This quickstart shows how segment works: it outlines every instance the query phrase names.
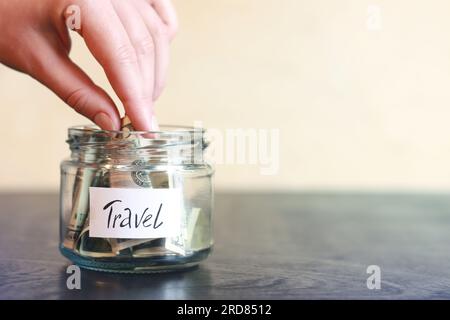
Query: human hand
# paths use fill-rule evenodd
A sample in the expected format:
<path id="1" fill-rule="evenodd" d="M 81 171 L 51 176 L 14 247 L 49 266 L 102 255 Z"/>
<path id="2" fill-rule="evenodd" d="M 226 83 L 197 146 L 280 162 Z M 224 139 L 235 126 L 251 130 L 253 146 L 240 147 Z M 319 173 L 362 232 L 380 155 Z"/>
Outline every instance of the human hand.
<path id="1" fill-rule="evenodd" d="M 115 104 L 105 91 L 95 85 L 92 81 L 69 57 L 71 42 L 65 19 L 76 18 L 68 8 L 73 5 L 80 9 L 80 29 L 76 31 L 81 35 L 92 54 L 102 66 L 113 88 L 124 106 L 126 112 L 136 130 L 152 130 L 153 103 L 160 95 L 165 85 L 169 60 L 169 45 L 177 30 L 177 20 L 175 11 L 170 0 L 41 0 L 37 1 L 23 0 L 0 0 L 0 29 L 2 33 L 0 40 L 0 62 L 30 75 L 48 87 L 78 112 L 92 120 L 104 130 L 118 130 L 120 126 L 120 116 Z"/>

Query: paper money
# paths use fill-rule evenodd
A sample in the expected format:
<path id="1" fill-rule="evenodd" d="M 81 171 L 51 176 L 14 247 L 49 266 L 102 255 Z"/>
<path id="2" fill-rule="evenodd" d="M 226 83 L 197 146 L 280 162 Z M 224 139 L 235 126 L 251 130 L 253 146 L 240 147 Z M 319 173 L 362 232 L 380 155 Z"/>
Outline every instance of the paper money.
<path id="1" fill-rule="evenodd" d="M 89 218 L 88 218 L 77 242 L 76 248 L 78 252 L 82 255 L 87 257 L 98 258 L 113 257 L 117 255 L 114 253 L 108 240 L 103 238 L 93 238 L 89 236 Z"/>
<path id="2" fill-rule="evenodd" d="M 109 257 L 115 256 L 111 249 L 111 245 L 108 241 L 108 239 L 98 238 L 91 238 L 89 235 L 89 210 L 87 209 L 83 224 L 81 227 L 83 229 L 79 232 L 79 236 L 74 240 L 73 248 L 81 254 L 81 255 L 94 258 Z M 92 181 L 91 186 L 100 187 L 109 187 L 109 178 L 108 180 L 109 172 L 105 169 L 98 169 L 95 174 L 94 178 Z M 87 191 L 84 195 L 85 197 L 83 201 L 89 202 L 89 186 L 86 186 Z"/>
<path id="3" fill-rule="evenodd" d="M 174 255 L 176 254 L 172 252 L 167 250 L 164 246 L 158 246 L 160 247 L 145 248 L 141 249 L 137 249 L 133 248 L 133 253 L 132 253 L 134 258 L 146 258 L 156 256 L 161 256 L 170 255 L 170 254 Z"/>
<path id="4" fill-rule="evenodd" d="M 165 246 L 167 249 L 181 255 L 185 255 L 190 251 L 192 251 L 204 249 L 210 246 L 209 241 L 209 222 L 208 217 L 201 208 L 192 208 L 189 213 L 183 212 L 178 218 L 180 222 L 180 227 L 177 235 L 167 238 Z"/>
<path id="5" fill-rule="evenodd" d="M 88 214 L 89 204 L 88 198 L 89 188 L 95 175 L 95 170 L 90 168 L 79 168 L 75 177 L 73 201 L 69 224 L 67 225 L 67 229 L 64 241 L 63 242 L 64 247 L 70 249 L 74 249 L 75 242 L 78 238 L 83 227 Z"/>
<path id="6" fill-rule="evenodd" d="M 207 211 L 203 210 L 199 208 L 193 208 L 189 216 L 188 221 L 188 238 L 187 240 L 190 250 L 196 251 L 200 250 L 205 249 L 211 246 L 211 225 L 210 216 Z"/>
<path id="7" fill-rule="evenodd" d="M 192 241 L 194 237 L 194 234 L 198 218 L 201 211 L 201 209 L 199 208 L 192 208 L 188 218 L 187 233 L 187 246 L 192 249 Z"/>
<path id="8" fill-rule="evenodd" d="M 161 239 L 156 239 L 152 241 L 137 245 L 131 248 L 132 256 L 136 258 L 141 258 L 157 256 L 175 254 L 165 249 L 164 244 L 164 239 L 160 238 Z"/>
<path id="9" fill-rule="evenodd" d="M 63 246 L 69 249 L 74 249 L 75 243 L 79 237 L 88 215 L 89 205 L 89 187 L 91 184 L 98 185 L 106 183 L 101 179 L 105 179 L 104 173 L 97 170 L 97 169 L 85 167 L 87 168 L 78 168 L 75 177 L 73 189 L 72 206 L 69 220 L 63 244 Z M 87 126 L 85 129 L 87 133 L 86 136 L 76 136 L 72 137 L 74 144 L 78 145 L 80 141 L 86 138 L 88 143 L 96 142 L 96 139 L 92 137 L 92 132 L 95 130 Z M 84 161 L 96 161 L 96 154 L 95 153 L 83 153 L 82 157 Z"/>
<path id="10" fill-rule="evenodd" d="M 142 244 L 150 242 L 157 239 L 110 239 L 110 243 L 112 247 L 112 251 L 116 253 L 120 253 L 120 251 L 128 249 Z"/>

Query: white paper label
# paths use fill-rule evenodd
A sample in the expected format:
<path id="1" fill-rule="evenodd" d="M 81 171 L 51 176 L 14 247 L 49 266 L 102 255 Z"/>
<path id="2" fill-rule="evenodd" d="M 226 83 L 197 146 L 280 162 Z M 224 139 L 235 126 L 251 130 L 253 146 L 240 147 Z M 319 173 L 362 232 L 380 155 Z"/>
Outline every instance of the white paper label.
<path id="1" fill-rule="evenodd" d="M 177 228 L 179 223 L 176 218 L 180 216 L 181 209 L 181 189 L 155 189 L 147 188 L 143 189 L 125 188 L 111 188 L 89 187 L 90 205 L 90 224 L 89 237 L 114 238 L 141 239 L 152 238 L 164 238 L 172 235 L 177 232 Z"/>

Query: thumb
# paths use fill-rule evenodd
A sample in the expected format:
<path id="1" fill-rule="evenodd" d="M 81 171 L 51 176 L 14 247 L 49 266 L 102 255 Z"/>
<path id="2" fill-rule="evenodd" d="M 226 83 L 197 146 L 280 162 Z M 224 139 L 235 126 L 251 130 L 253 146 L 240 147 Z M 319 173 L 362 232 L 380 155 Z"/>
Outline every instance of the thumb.
<path id="1" fill-rule="evenodd" d="M 113 101 L 104 90 L 94 84 L 92 80 L 75 64 L 71 61 L 68 55 L 64 52 L 49 48 L 40 52 L 37 62 L 32 68 L 30 75 L 46 86 L 56 94 L 76 111 L 88 118 L 98 125 L 101 129 L 108 130 L 120 130 L 120 115 Z"/>

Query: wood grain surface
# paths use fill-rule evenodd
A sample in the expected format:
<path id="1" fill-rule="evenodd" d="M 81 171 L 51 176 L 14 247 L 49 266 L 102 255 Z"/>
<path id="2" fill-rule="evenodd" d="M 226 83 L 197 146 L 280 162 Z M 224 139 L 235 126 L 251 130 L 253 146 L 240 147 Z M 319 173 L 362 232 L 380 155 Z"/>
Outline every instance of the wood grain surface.
<path id="1" fill-rule="evenodd" d="M 215 227 L 215 247 L 212 256 L 198 268 L 185 272 L 143 275 L 129 275 L 82 271 L 82 290 L 68 290 L 66 284 L 66 268 L 71 263 L 58 253 L 58 196 L 49 194 L 0 194 L 0 299 L 450 299 L 450 199 L 449 195 L 423 194 L 324 194 L 220 194 L 216 196 Z M 370 265 L 381 266 L 381 290 L 369 290 L 366 285 L 367 276 L 366 269 Z"/>

